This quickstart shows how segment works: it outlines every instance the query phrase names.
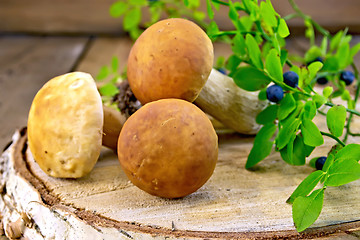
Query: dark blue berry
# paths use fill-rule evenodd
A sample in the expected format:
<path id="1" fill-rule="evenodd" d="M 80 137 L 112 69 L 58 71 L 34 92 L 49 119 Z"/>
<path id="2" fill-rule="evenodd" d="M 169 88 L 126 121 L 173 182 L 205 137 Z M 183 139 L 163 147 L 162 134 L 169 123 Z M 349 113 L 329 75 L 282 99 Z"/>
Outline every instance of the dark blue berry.
<path id="1" fill-rule="evenodd" d="M 218 68 L 217 70 L 221 73 L 225 75 L 226 75 L 226 70 L 223 68 Z"/>
<path id="2" fill-rule="evenodd" d="M 283 98 L 284 94 L 282 87 L 277 85 L 270 85 L 266 90 L 266 95 L 268 100 L 275 103 L 279 102 L 282 98 Z"/>
<path id="3" fill-rule="evenodd" d="M 283 74 L 284 82 L 286 84 L 291 87 L 296 88 L 298 85 L 299 78 L 298 74 L 292 71 L 288 71 Z"/>
<path id="4" fill-rule="evenodd" d="M 340 80 L 344 81 L 346 85 L 350 85 L 354 80 L 355 78 L 354 74 L 350 71 L 342 71 L 340 75 Z"/>
<path id="5" fill-rule="evenodd" d="M 315 62 L 319 62 L 323 63 L 323 59 L 320 57 L 316 57 L 315 59 L 307 63 L 307 65 L 308 67 L 311 63 Z"/>
<path id="6" fill-rule="evenodd" d="M 322 170 L 323 167 L 325 163 L 327 158 L 325 157 L 320 157 L 316 160 L 315 165 L 315 166 L 317 170 Z"/>
<path id="7" fill-rule="evenodd" d="M 317 83 L 321 85 L 324 85 L 328 83 L 328 81 L 326 77 L 320 77 L 317 79 Z"/>

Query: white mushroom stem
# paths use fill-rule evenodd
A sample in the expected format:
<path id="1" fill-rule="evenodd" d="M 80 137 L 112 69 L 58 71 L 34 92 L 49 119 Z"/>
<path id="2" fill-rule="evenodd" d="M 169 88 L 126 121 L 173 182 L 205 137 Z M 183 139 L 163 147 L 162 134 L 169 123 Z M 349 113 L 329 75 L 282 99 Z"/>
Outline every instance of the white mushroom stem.
<path id="1" fill-rule="evenodd" d="M 214 69 L 213 69 L 205 85 L 194 103 L 207 113 L 219 121 L 226 126 L 242 134 L 256 134 L 260 127 L 255 120 L 258 113 L 264 109 L 268 105 L 268 101 L 260 101 L 258 98 L 258 92 L 249 92 L 239 88 L 229 76 L 225 75 Z"/>

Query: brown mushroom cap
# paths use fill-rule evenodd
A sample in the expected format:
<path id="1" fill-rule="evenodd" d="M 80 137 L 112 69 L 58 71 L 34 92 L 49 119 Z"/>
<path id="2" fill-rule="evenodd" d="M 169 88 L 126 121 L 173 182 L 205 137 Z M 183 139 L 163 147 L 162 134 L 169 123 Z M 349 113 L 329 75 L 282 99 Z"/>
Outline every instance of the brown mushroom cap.
<path id="1" fill-rule="evenodd" d="M 96 163 L 99 156 L 102 144 L 103 112 L 101 97 L 97 90 L 96 85 L 91 75 L 80 72 L 73 72 L 53 78 L 44 85 L 37 93 L 32 103 L 28 118 L 28 136 L 29 146 L 34 158 L 44 172 L 53 177 L 68 178 L 78 178 L 83 176 L 90 172 Z"/>
<path id="2" fill-rule="evenodd" d="M 169 198 L 176 198 L 185 196 L 197 190 L 209 179 L 213 172 L 217 161 L 218 153 L 218 146 L 217 135 L 208 117 L 197 107 L 193 104 L 183 100 L 177 99 L 163 99 L 146 104 L 131 116 L 125 123 L 120 133 L 118 144 L 118 154 L 119 160 L 124 171 L 133 184 L 137 186 L 141 189 L 153 195 Z"/>
<path id="3" fill-rule="evenodd" d="M 212 69 L 214 56 L 212 42 L 203 30 L 194 23 L 188 20 L 175 18 L 160 21 L 154 24 L 145 30 L 132 47 L 128 60 L 127 73 L 129 84 L 137 99 L 143 104 L 153 101 L 166 98 L 180 98 L 191 102 L 195 100 L 202 88 L 205 84 Z"/>

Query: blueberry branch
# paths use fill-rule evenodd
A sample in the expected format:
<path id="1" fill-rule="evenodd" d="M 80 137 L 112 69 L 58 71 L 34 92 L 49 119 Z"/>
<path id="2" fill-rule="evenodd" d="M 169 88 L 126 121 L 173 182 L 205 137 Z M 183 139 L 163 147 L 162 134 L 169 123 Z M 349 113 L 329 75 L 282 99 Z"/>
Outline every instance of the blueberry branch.
<path id="1" fill-rule="evenodd" d="M 356 107 L 356 103 L 357 103 L 360 91 L 360 90 L 359 71 L 354 63 L 351 64 L 351 65 L 354 72 L 355 78 L 357 81 L 356 92 L 355 90 L 354 104 Z M 352 119 L 353 117 L 353 113 L 350 113 L 348 118 L 347 123 L 345 127 L 346 129 L 346 133 L 343 141 L 346 142 L 348 138 L 349 135 L 354 136 L 360 136 L 360 134 L 352 133 L 350 128 Z"/>
<path id="2" fill-rule="evenodd" d="M 220 5 L 229 6 L 229 4 L 230 3 L 219 0 L 211 0 L 212 2 L 220 4 Z M 245 11 L 243 12 L 249 13 L 247 10 L 239 6 L 236 6 L 235 9 L 241 11 Z"/>
<path id="3" fill-rule="evenodd" d="M 288 0 L 290 4 L 293 9 L 298 15 L 299 16 L 305 20 L 306 20 L 310 21 L 313 26 L 323 35 L 327 37 L 330 37 L 330 33 L 325 29 L 322 27 L 309 16 L 304 14 L 297 5 L 294 1 L 295 0 Z"/>
<path id="4" fill-rule="evenodd" d="M 227 35 L 237 35 L 235 34 L 239 33 L 243 35 L 249 34 L 254 35 L 260 34 L 258 33 L 260 32 L 252 31 L 219 31 L 218 33 L 210 35 L 212 36 L 210 37 L 219 37 Z"/>
<path id="5" fill-rule="evenodd" d="M 344 147 L 345 145 L 345 143 L 335 136 L 329 133 L 328 133 L 321 131 L 320 132 L 321 134 L 325 136 L 327 136 L 333 139 L 338 142 L 338 143 Z"/>

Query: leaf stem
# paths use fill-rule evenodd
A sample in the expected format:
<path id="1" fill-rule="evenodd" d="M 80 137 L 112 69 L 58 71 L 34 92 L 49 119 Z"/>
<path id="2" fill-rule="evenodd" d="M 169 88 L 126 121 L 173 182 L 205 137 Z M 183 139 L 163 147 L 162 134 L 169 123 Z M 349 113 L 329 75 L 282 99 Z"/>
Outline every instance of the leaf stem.
<path id="1" fill-rule="evenodd" d="M 294 1 L 295 0 L 288 0 L 288 1 L 293 9 L 299 16 L 305 20 L 309 20 L 314 27 L 323 35 L 327 37 L 330 37 L 330 35 L 329 31 L 328 31 L 322 27 L 309 16 L 304 14 L 297 5 Z"/>
<path id="2" fill-rule="evenodd" d="M 220 31 L 217 33 L 210 36 L 213 37 L 217 37 L 229 35 L 237 35 L 235 34 L 239 33 L 243 35 L 250 34 L 254 35 L 259 34 L 258 32 L 254 31 Z"/>
<path id="3" fill-rule="evenodd" d="M 358 100 L 358 98 L 360 91 L 360 85 L 359 76 L 359 72 L 355 64 L 353 62 L 351 65 L 354 72 L 355 78 L 356 80 L 357 78 L 357 84 L 354 99 L 354 105 L 355 107 Z M 350 128 L 353 116 L 353 113 L 350 113 L 348 118 L 347 123 L 345 127 L 346 131 L 346 133 L 343 140 L 345 143 L 347 140 L 349 135 L 354 136 L 360 136 L 360 134 L 356 134 L 351 132 Z"/>
<path id="4" fill-rule="evenodd" d="M 272 44 L 272 39 L 266 34 L 261 25 L 260 21 L 255 21 L 255 24 L 258 30 L 262 34 L 266 41 L 267 41 Z"/>
<path id="5" fill-rule="evenodd" d="M 220 5 L 229 6 L 229 4 L 230 3 L 219 0 L 211 0 L 212 2 L 220 4 Z M 244 11 L 247 12 L 246 9 L 242 8 L 243 7 L 236 6 L 235 9 L 240 11 Z"/>
<path id="6" fill-rule="evenodd" d="M 328 133 L 321 131 L 320 132 L 321 134 L 325 136 L 327 136 L 335 140 L 341 145 L 344 147 L 345 145 L 346 144 L 337 137 L 329 133 Z"/>

